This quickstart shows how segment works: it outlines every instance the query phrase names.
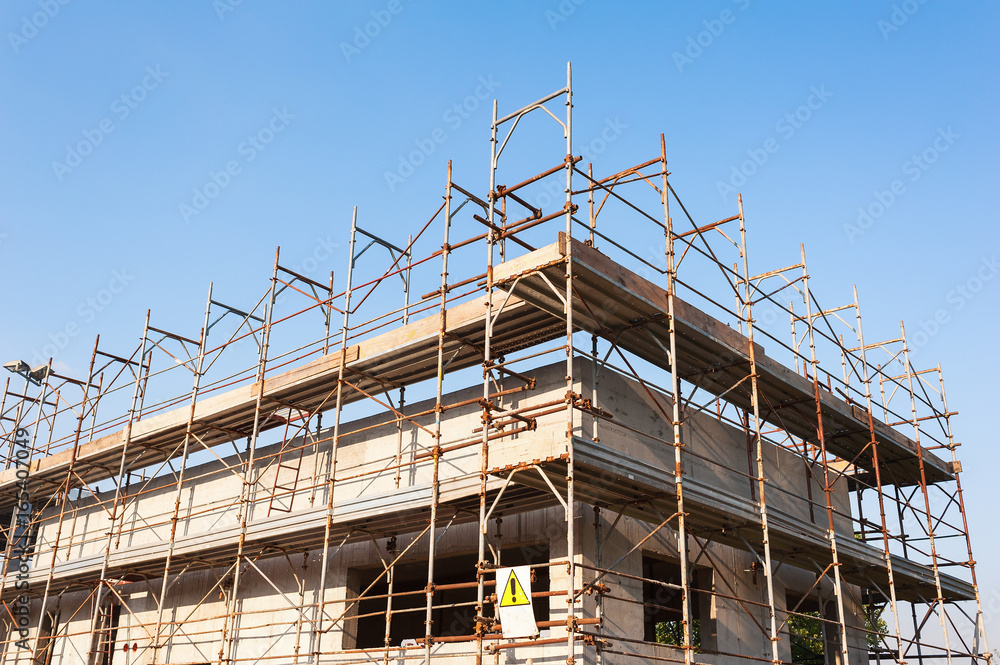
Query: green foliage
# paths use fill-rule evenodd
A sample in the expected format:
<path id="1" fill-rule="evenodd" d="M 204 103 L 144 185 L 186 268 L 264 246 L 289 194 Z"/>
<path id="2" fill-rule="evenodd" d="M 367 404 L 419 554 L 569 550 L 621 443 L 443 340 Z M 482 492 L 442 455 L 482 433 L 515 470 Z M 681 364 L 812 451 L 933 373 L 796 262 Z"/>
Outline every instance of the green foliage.
<path id="1" fill-rule="evenodd" d="M 823 634 L 823 628 L 818 611 L 802 613 L 809 616 L 790 616 L 788 622 L 792 651 L 792 662 L 803 665 L 821 665 L 825 664 Z M 865 626 L 867 631 L 876 631 L 883 634 L 887 632 L 887 623 L 882 617 L 885 608 L 874 604 L 866 604 L 864 608 L 865 614 Z M 868 648 L 872 650 L 876 650 L 883 646 L 880 636 L 872 633 L 866 633 Z"/>
<path id="2" fill-rule="evenodd" d="M 822 625 L 819 619 L 819 611 L 802 613 L 809 616 L 799 616 L 795 615 L 789 616 L 788 620 L 792 657 L 792 662 L 803 665 L 824 665 L 825 661 Z"/>
<path id="3" fill-rule="evenodd" d="M 683 629 L 682 621 L 677 620 L 673 621 L 659 622 L 655 625 L 656 642 L 662 644 L 677 646 L 683 646 L 684 642 Z M 691 621 L 691 641 L 692 645 L 696 651 L 700 651 L 701 646 L 700 625 L 700 619 L 695 619 Z"/>
<path id="4" fill-rule="evenodd" d="M 884 634 L 888 632 L 888 627 L 886 621 L 881 617 L 886 606 L 879 607 L 874 604 L 867 604 L 864 606 L 865 616 L 865 628 L 869 631 L 876 631 L 879 633 Z M 870 633 L 866 633 L 868 647 L 871 650 L 878 649 L 882 644 L 881 636 Z"/>

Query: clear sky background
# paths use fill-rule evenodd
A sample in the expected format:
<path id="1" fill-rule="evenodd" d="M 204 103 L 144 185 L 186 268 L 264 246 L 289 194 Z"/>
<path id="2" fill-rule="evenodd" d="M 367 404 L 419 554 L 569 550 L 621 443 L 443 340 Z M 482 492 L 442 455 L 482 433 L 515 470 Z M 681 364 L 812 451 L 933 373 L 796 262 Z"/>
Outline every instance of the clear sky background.
<path id="1" fill-rule="evenodd" d="M 134 348 L 148 307 L 155 324 L 196 336 L 210 280 L 221 298 L 236 304 L 264 291 L 277 245 L 288 263 L 319 275 L 344 268 L 351 207 L 358 204 L 364 226 L 400 241 L 424 223 L 440 202 L 447 158 L 455 161 L 456 178 L 487 191 L 490 104 L 494 95 L 508 112 L 564 85 L 566 61 L 573 61 L 577 144 L 606 174 L 658 155 L 658 134 L 665 133 L 673 183 L 700 224 L 734 214 L 733 184 L 745 196 L 752 273 L 797 263 L 800 241 L 806 246 L 813 289 L 827 306 L 847 303 L 858 284 L 868 340 L 896 338 L 901 318 L 911 334 L 925 332 L 913 361 L 921 367 L 943 364 L 965 472 L 966 501 L 988 620 L 1000 637 L 1000 567 L 996 483 L 1000 459 L 995 440 L 1000 235 L 996 221 L 1000 5 L 994 2 L 793 2 L 603 3 L 592 0 L 505 3 L 200 1 L 88 3 L 81 0 L 6 0 L 0 8 L 0 280 L 0 361 L 23 358 L 34 366 L 53 354 L 60 371 L 82 377 L 97 332 L 108 349 Z M 400 181 L 386 176 L 436 131 L 440 140 L 428 158 Z M 198 195 L 231 160 L 240 169 L 200 211 Z M 260 149 L 247 140 L 269 126 L 280 130 Z M 538 166 L 560 161 L 557 143 Z M 784 119 L 809 103 L 813 108 L 793 122 Z M 743 168 L 755 154 L 762 164 Z"/>

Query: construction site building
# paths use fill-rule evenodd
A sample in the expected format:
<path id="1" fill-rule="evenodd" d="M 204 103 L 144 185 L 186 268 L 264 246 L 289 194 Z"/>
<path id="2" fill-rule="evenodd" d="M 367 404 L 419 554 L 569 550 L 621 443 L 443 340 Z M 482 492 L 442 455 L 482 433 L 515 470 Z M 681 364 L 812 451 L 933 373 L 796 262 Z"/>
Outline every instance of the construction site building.
<path id="1" fill-rule="evenodd" d="M 494 102 L 488 189 L 464 188 L 447 169 L 441 206 L 403 242 L 366 231 L 353 213 L 344 279 L 288 269 L 277 251 L 269 283 L 257 302 L 233 307 L 208 294 L 201 333 L 176 333 L 146 317 L 136 349 L 112 354 L 97 341 L 83 379 L 13 363 L 0 403 L 5 465 L 0 477 L 3 564 L 0 665 L 75 663 L 91 665 L 377 663 L 754 663 L 989 663 L 952 423 L 940 367 L 914 368 L 904 326 L 891 341 L 864 339 L 857 288 L 845 306 L 823 307 L 811 290 L 804 249 L 791 266 L 750 272 L 742 200 L 729 218 L 695 221 L 671 186 L 663 137 L 653 159 L 602 177 L 573 153 L 571 76 L 564 88 L 501 117 Z M 503 166 L 507 149 L 538 153 L 518 143 L 517 125 L 528 116 L 555 122 L 566 145 L 550 167 L 530 177 Z M 530 634 L 518 635 L 506 607 L 529 612 Z M 508 603 L 512 567 L 530 596 Z M 763 313 L 787 323 L 790 336 L 760 323 Z"/>

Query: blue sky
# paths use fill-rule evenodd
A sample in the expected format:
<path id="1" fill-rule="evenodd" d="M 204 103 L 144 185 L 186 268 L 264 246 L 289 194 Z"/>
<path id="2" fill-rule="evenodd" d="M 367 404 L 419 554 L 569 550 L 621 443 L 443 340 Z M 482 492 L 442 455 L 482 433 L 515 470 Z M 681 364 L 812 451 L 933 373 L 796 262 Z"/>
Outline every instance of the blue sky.
<path id="1" fill-rule="evenodd" d="M 459 180 L 487 190 L 490 104 L 497 96 L 502 115 L 563 85 L 567 60 L 574 70 L 576 152 L 589 149 L 597 169 L 609 173 L 657 155 L 659 133 L 665 133 L 674 185 L 701 224 L 734 214 L 736 189 L 745 197 L 752 273 L 795 263 L 804 242 L 814 290 L 823 303 L 845 304 L 858 284 L 869 340 L 895 337 L 902 319 L 912 335 L 924 330 L 915 363 L 944 366 L 965 475 L 966 498 L 985 602 L 1000 610 L 1000 564 L 996 554 L 994 471 L 1000 463 L 990 418 L 995 413 L 1000 237 L 995 220 L 998 91 L 1000 6 L 968 2 L 764 3 L 751 0 L 678 3 L 521 2 L 493 3 L 193 1 L 150 3 L 9 0 L 1 6 L 0 87 L 0 262 L 3 360 L 40 357 L 56 346 L 57 367 L 83 374 L 96 334 L 123 351 L 136 343 L 147 307 L 162 327 L 197 333 L 209 281 L 223 299 L 242 303 L 265 288 L 277 244 L 289 265 L 305 265 L 316 274 L 343 269 L 352 205 L 366 227 L 402 242 L 438 207 L 449 157 Z M 512 163 L 532 173 L 561 160 L 558 140 L 546 154 Z M 400 178 L 400 160 L 430 141 L 427 159 Z M 607 128 L 612 141 L 594 142 Z"/>

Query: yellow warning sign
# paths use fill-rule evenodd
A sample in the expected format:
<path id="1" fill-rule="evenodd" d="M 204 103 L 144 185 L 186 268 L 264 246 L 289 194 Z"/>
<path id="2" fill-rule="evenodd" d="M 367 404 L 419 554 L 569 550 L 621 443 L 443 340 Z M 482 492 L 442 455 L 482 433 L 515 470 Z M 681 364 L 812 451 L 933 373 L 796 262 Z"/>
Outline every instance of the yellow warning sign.
<path id="1" fill-rule="evenodd" d="M 526 594 L 515 573 L 512 571 L 508 578 L 508 580 L 500 600 L 500 607 L 510 607 L 527 605 L 531 604 L 530 597 Z"/>
<path id="2" fill-rule="evenodd" d="M 502 634 L 505 639 L 516 638 L 536 637 L 539 633 L 535 619 L 531 599 L 531 568 L 527 565 L 496 569 L 496 587 L 499 595 L 497 612 L 502 628 Z"/>

